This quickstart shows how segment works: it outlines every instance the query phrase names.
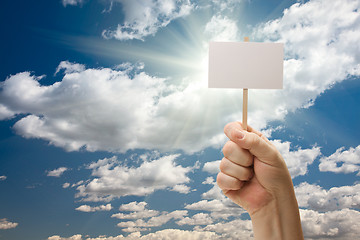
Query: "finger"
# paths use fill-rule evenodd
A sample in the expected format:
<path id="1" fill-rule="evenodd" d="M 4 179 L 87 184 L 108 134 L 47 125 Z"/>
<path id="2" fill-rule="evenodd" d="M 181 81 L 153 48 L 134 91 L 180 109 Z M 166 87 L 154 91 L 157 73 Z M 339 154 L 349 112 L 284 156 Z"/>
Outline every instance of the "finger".
<path id="1" fill-rule="evenodd" d="M 271 165 L 275 165 L 279 163 L 281 158 L 279 153 L 273 145 L 267 140 L 265 136 L 254 131 L 254 129 L 250 128 L 253 131 L 249 132 L 243 130 L 241 124 L 237 122 L 233 122 L 226 125 L 224 129 L 225 133 L 231 141 L 235 142 L 239 147 L 249 150 L 249 152 L 255 156 L 261 161 Z"/>
<path id="2" fill-rule="evenodd" d="M 226 158 L 223 158 L 220 163 L 220 171 L 229 176 L 236 178 L 241 181 L 248 181 L 253 175 L 253 169 L 248 167 L 244 167 L 236 164 Z"/>
<path id="3" fill-rule="evenodd" d="M 221 190 L 222 189 L 223 191 L 234 190 L 240 190 L 244 183 L 236 178 L 229 176 L 221 172 L 219 172 L 217 176 L 217 183 Z"/>
<path id="4" fill-rule="evenodd" d="M 224 157 L 228 159 L 236 164 L 246 167 L 248 167 L 252 165 L 253 163 L 253 155 L 247 150 L 239 147 L 236 143 L 232 141 L 228 141 L 224 146 L 222 152 L 223 150 Z"/>

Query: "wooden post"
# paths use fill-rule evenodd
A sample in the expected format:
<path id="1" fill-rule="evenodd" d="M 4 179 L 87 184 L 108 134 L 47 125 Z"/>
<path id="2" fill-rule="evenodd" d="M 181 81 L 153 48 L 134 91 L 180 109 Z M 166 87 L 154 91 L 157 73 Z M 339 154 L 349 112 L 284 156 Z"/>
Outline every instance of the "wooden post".
<path id="1" fill-rule="evenodd" d="M 243 129 L 247 131 L 247 120 L 248 104 L 248 90 L 249 89 L 245 88 L 243 90 L 243 114 L 242 112 L 243 116 L 242 123 Z M 244 42 L 249 42 L 249 37 L 244 37 Z"/>
<path id="2" fill-rule="evenodd" d="M 248 89 L 246 88 L 244 89 L 243 90 L 243 119 L 242 123 L 243 129 L 247 131 L 247 119 L 248 103 Z"/>

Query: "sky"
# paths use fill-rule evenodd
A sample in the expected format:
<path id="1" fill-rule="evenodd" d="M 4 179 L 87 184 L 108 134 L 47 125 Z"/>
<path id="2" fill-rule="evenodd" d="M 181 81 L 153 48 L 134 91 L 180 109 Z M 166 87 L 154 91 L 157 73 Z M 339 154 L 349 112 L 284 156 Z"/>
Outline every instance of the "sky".
<path id="1" fill-rule="evenodd" d="M 0 240 L 67 240 L 170 239 L 251 239 L 253 235 L 251 222 L 247 213 L 224 196 L 215 183 L 226 137 L 222 131 L 227 122 L 242 120 L 242 91 L 238 89 L 211 89 L 207 87 L 209 41 L 242 41 L 246 36 L 255 42 L 284 42 L 284 69 L 283 90 L 249 90 L 248 124 L 265 134 L 283 155 L 292 177 L 299 206 L 305 239 L 356 239 L 360 234 L 360 43 L 360 0 L 263 1 L 257 0 L 58 0 L 18 1 L 4 0 L 0 9 L 1 38 L 0 55 Z"/>

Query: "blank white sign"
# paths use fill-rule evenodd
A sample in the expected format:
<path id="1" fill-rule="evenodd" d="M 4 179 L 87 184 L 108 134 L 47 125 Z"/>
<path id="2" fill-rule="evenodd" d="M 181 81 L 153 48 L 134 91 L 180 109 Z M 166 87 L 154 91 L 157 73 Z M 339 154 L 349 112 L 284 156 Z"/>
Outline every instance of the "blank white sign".
<path id="1" fill-rule="evenodd" d="M 281 89 L 283 86 L 283 43 L 269 43 L 247 42 L 209 42 L 209 79 L 208 86 L 211 88 L 237 88 L 260 89 Z"/>

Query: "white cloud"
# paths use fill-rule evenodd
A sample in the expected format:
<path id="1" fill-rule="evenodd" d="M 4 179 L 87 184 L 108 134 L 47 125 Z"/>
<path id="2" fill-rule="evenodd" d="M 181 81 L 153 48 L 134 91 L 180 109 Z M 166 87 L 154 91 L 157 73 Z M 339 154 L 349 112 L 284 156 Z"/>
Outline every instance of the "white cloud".
<path id="1" fill-rule="evenodd" d="M 110 217 L 121 219 L 140 219 L 153 217 L 157 216 L 161 213 L 160 212 L 155 210 L 147 209 L 144 207 L 148 204 L 145 202 L 132 202 L 130 203 L 121 205 L 119 209 L 121 211 L 129 211 L 132 213 L 125 213 L 127 214 L 121 213 L 114 214 Z"/>
<path id="2" fill-rule="evenodd" d="M 1 220 L 0 218 L 0 229 L 10 229 L 14 228 L 18 226 L 18 223 L 8 221 L 6 218 L 2 218 Z"/>
<path id="3" fill-rule="evenodd" d="M 0 176 L 0 181 L 3 181 L 7 179 L 7 176 Z"/>
<path id="4" fill-rule="evenodd" d="M 153 35 L 161 28 L 165 27 L 172 21 L 177 18 L 185 16 L 189 14 L 193 8 L 193 6 L 189 0 L 182 0 L 178 1 L 174 0 L 164 0 L 160 1 L 156 0 L 142 0 L 138 1 L 116 0 L 111 1 L 114 2 L 119 2 L 122 6 L 125 19 L 123 24 L 119 24 L 115 30 L 107 30 L 103 31 L 103 36 L 106 38 L 114 38 L 120 40 L 130 40 L 135 39 L 144 40 L 145 36 Z"/>
<path id="5" fill-rule="evenodd" d="M 252 225 L 250 220 L 244 220 L 238 219 L 228 222 L 222 222 L 214 224 L 211 224 L 204 227 L 196 226 L 193 230 L 199 231 L 212 232 L 216 232 L 216 233 L 221 235 L 222 236 L 216 239 L 230 239 L 245 240 L 252 239 L 253 237 Z"/>
<path id="6" fill-rule="evenodd" d="M 200 200 L 200 201 L 185 205 L 185 209 L 191 210 L 211 212 L 210 213 L 211 218 L 216 219 L 222 218 L 223 219 L 227 219 L 232 216 L 237 217 L 241 216 L 241 214 L 245 213 L 245 210 L 240 207 L 227 198 L 223 195 L 221 190 L 218 186 L 213 177 L 209 177 L 202 183 L 212 185 L 214 186 L 206 192 L 201 195 L 204 200 Z"/>
<path id="7" fill-rule="evenodd" d="M 88 168 L 92 170 L 92 175 L 94 178 L 77 187 L 78 191 L 79 191 L 76 196 L 82 198 L 83 201 L 108 201 L 119 197 L 131 195 L 140 196 L 144 196 L 152 193 L 157 190 L 164 189 L 171 189 L 177 185 L 189 182 L 191 180 L 186 176 L 193 169 L 190 167 L 183 167 L 179 165 L 176 165 L 174 161 L 179 155 L 168 155 L 152 161 L 144 161 L 138 168 L 130 167 L 132 168 L 120 165 L 116 157 L 102 159 L 95 163 L 90 164 Z"/>
<path id="8" fill-rule="evenodd" d="M 119 208 L 120 211 L 141 211 L 145 210 L 145 206 L 148 204 L 145 202 L 131 202 L 127 204 L 122 204 Z"/>
<path id="9" fill-rule="evenodd" d="M 187 217 L 183 218 L 180 220 L 176 222 L 176 224 L 181 225 L 206 225 L 211 224 L 213 223 L 213 219 L 208 215 L 210 214 L 201 213 L 197 213 L 199 214 L 196 214 L 191 217 Z"/>
<path id="10" fill-rule="evenodd" d="M 271 141 L 276 147 L 279 151 L 283 157 L 286 163 L 292 178 L 294 178 L 297 176 L 304 175 L 307 173 L 307 169 L 308 165 L 311 165 L 317 157 L 321 154 L 320 149 L 321 148 L 315 146 L 311 149 L 304 149 L 298 148 L 298 149 L 294 151 L 290 150 L 290 142 L 282 142 L 279 140 L 275 140 Z"/>
<path id="11" fill-rule="evenodd" d="M 67 5 L 71 5 L 74 6 L 83 4 L 84 0 L 62 0 L 62 3 L 65 8 Z"/>
<path id="12" fill-rule="evenodd" d="M 190 187 L 183 184 L 177 184 L 179 185 L 175 185 L 172 189 L 172 191 L 178 192 L 184 194 L 188 194 L 190 191 Z"/>
<path id="13" fill-rule="evenodd" d="M 359 45 L 356 43 L 360 41 L 359 21 L 360 17 L 358 13 L 360 5 L 359 1 L 355 0 L 350 0 L 346 1 L 338 0 L 332 1 L 330 5 L 327 0 L 314 0 L 302 4 L 297 2 L 289 8 L 284 10 L 284 15 L 280 18 L 265 23 L 258 26 L 253 35 L 255 39 L 284 42 L 286 59 L 284 63 L 284 91 L 280 92 L 283 101 L 283 108 L 288 111 L 303 106 L 309 106 L 317 96 L 326 90 L 332 87 L 334 83 L 342 81 L 346 79 L 351 75 L 360 75 L 359 61 L 360 57 Z M 282 106 L 278 102 L 276 105 Z"/>
<path id="14" fill-rule="evenodd" d="M 92 207 L 88 205 L 82 205 L 75 209 L 75 210 L 84 212 L 88 212 L 105 211 L 110 211 L 112 208 L 111 204 L 106 204 L 108 205 L 103 205 Z"/>
<path id="15" fill-rule="evenodd" d="M 61 71 L 62 70 L 64 70 L 64 73 L 67 74 L 76 73 L 81 72 L 85 70 L 85 66 L 81 64 L 73 63 L 68 62 L 70 61 L 61 61 L 56 70 L 55 75 Z"/>
<path id="16" fill-rule="evenodd" d="M 48 240 L 83 240 L 81 239 L 88 240 L 147 240 L 160 239 L 183 240 L 185 239 L 190 240 L 212 240 L 219 239 L 217 234 L 213 232 L 199 231 L 192 231 L 176 229 L 166 229 L 158 231 L 152 233 L 147 234 L 142 236 L 139 232 L 134 232 L 125 237 L 126 236 L 120 235 L 112 237 L 102 236 L 91 238 L 87 237 L 81 238 L 81 235 L 74 235 L 73 238 L 62 238 L 58 236 L 53 236 L 48 238 Z"/>
<path id="17" fill-rule="evenodd" d="M 151 227 L 157 227 L 162 225 L 173 219 L 175 220 L 177 219 L 181 219 L 188 214 L 188 211 L 184 210 L 177 210 L 169 213 L 165 212 L 157 216 L 152 217 L 146 221 L 142 219 L 138 219 L 134 221 L 124 221 L 117 224 L 117 226 L 123 228 L 122 230 L 126 232 L 143 231 L 147 231 Z"/>
<path id="18" fill-rule="evenodd" d="M 213 4 L 214 2 L 214 6 L 218 11 L 220 8 L 220 11 L 228 10 L 232 11 L 241 4 L 240 3 L 244 2 L 244 0 L 212 0 Z"/>
<path id="19" fill-rule="evenodd" d="M 221 160 L 215 160 L 217 161 L 207 162 L 205 163 L 203 167 L 203 171 L 210 172 L 208 173 L 214 174 L 218 173 L 220 171 L 219 168 Z"/>
<path id="20" fill-rule="evenodd" d="M 306 239 L 326 239 L 349 240 L 356 239 L 360 234 L 360 212 L 353 210 L 345 209 L 323 213 L 321 213 L 311 210 L 305 210 L 301 209 L 300 212 L 302 223 L 303 232 Z"/>
<path id="21" fill-rule="evenodd" d="M 239 36 L 238 35 L 238 28 L 236 22 L 232 20 L 225 16 L 213 16 L 211 20 L 210 20 L 205 27 L 205 32 L 208 36 L 210 41 L 234 41 L 238 40 Z"/>
<path id="22" fill-rule="evenodd" d="M 355 148 L 350 147 L 349 150 L 345 150 L 345 148 L 344 147 L 337 149 L 335 153 L 328 157 L 323 157 L 320 159 L 319 170 L 324 172 L 326 171 L 338 173 L 347 173 L 358 172 L 358 176 L 360 174 L 359 169 L 360 171 L 360 145 Z"/>
<path id="23" fill-rule="evenodd" d="M 61 237 L 57 235 L 55 235 L 50 237 L 49 236 L 47 240 L 81 240 L 83 239 L 82 236 L 83 235 L 77 234 L 75 235 L 74 235 L 68 238 Z"/>
<path id="24" fill-rule="evenodd" d="M 318 211 L 329 211 L 341 209 L 346 208 L 355 208 L 360 209 L 360 183 L 353 186 L 348 186 L 334 187 L 328 190 L 324 189 L 317 185 L 313 185 L 305 182 L 295 187 L 296 196 L 300 207 L 304 207 Z"/>
<path id="25" fill-rule="evenodd" d="M 70 187 L 70 183 L 65 183 L 61 186 L 64 188 L 66 188 Z"/>
<path id="26" fill-rule="evenodd" d="M 8 107 L 0 103 L 0 120 L 3 120 L 12 118 L 16 113 L 17 112 L 14 112 L 8 109 Z M 0 82 L 0 86 L 1 88 L 1 84 Z"/>
<path id="27" fill-rule="evenodd" d="M 165 151 L 180 149 L 189 152 L 195 152 L 211 146 L 218 147 L 226 140 L 221 130 L 227 122 L 237 120 L 241 114 L 241 107 L 233 104 L 240 101 L 238 90 L 207 89 L 206 76 L 189 76 L 184 79 L 163 79 L 148 75 L 139 68 L 132 75 L 127 71 L 132 65 L 123 66 L 124 70 L 102 69 L 85 69 L 73 63 L 62 62 L 58 69 L 65 69 L 63 80 L 49 86 L 42 86 L 39 82 L 40 77 L 32 76 L 28 71 L 8 77 L 1 85 L 0 97 L 3 107 L 0 107 L 0 117 L 10 118 L 17 114 L 26 114 L 13 126 L 16 132 L 26 138 L 40 138 L 69 151 L 84 149 L 90 151 L 102 150 L 116 152 L 124 152 L 130 149 L 158 149 Z M 286 58 L 284 65 L 284 89 L 267 91 L 257 90 L 250 90 L 251 99 L 249 107 L 248 122 L 257 129 L 265 128 L 268 121 L 283 119 L 287 112 L 310 105 L 319 94 L 332 87 L 335 82 L 340 82 L 352 75 L 360 75 L 360 51 L 357 44 L 360 40 L 358 1 L 335 1 L 331 5 L 325 1 L 315 0 L 303 4 L 297 3 L 285 11 L 282 17 L 257 26 L 251 38 L 258 40 L 266 39 L 285 42 Z M 214 17 L 213 21 L 220 21 L 221 29 L 230 34 L 234 21 L 221 17 Z M 295 169 L 294 175 L 302 174 L 304 169 Z M 210 19 L 209 26 L 213 25 Z"/>
<path id="28" fill-rule="evenodd" d="M 60 167 L 60 168 L 52 170 L 47 172 L 47 176 L 58 177 L 60 177 L 64 172 L 68 170 L 68 168 L 64 167 Z"/>

